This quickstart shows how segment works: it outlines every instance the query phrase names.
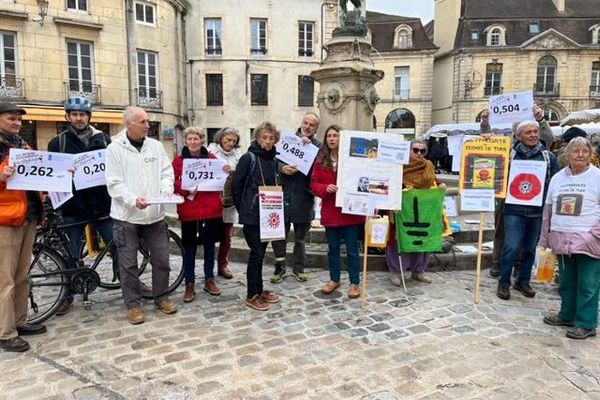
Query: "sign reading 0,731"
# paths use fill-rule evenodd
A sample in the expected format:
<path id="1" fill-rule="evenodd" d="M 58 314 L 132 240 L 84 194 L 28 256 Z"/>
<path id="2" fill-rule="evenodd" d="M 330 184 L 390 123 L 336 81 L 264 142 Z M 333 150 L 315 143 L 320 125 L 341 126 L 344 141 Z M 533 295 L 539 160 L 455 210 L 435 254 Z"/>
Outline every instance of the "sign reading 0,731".
<path id="1" fill-rule="evenodd" d="M 182 182 L 182 189 L 193 191 L 222 191 L 228 175 L 223 169 L 226 164 L 226 160 L 216 159 L 183 159 Z"/>

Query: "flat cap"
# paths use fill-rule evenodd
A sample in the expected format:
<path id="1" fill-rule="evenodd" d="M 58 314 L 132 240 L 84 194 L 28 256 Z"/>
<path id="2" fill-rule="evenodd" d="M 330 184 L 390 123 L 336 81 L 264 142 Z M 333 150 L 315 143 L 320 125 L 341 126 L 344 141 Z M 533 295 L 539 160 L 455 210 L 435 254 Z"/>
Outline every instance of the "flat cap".
<path id="1" fill-rule="evenodd" d="M 22 108 L 13 103 L 5 101 L 0 101 L 0 114 L 5 113 L 13 112 L 17 112 L 21 114 L 21 115 L 26 114 L 26 110 Z"/>

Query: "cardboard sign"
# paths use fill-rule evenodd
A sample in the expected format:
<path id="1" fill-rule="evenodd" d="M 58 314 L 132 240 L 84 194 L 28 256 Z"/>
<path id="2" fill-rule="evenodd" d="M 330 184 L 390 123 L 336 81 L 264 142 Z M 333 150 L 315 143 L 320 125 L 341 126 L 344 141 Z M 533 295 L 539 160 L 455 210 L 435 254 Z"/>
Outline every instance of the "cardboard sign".
<path id="1" fill-rule="evenodd" d="M 262 242 L 285 239 L 284 201 L 282 188 L 279 186 L 261 186 L 258 188 L 259 210 L 259 216 L 260 238 Z"/>
<path id="2" fill-rule="evenodd" d="M 510 171 L 508 182 L 508 191 L 506 199 L 506 204 L 515 204 L 535 206 L 542 206 L 547 166 L 544 161 L 518 160 L 511 160 Z"/>
<path id="3" fill-rule="evenodd" d="M 495 136 L 488 139 L 478 139 L 464 143 L 461 158 L 461 166 L 459 180 L 459 191 L 466 189 L 489 189 L 494 190 L 496 198 L 502 198 L 506 197 L 506 192 L 510 146 L 510 137 L 503 137 Z"/>

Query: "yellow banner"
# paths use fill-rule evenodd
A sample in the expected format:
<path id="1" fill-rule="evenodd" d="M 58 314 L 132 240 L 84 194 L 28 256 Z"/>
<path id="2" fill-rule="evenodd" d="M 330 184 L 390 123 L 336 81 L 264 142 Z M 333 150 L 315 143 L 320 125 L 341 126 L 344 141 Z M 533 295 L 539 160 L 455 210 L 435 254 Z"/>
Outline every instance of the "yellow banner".
<path id="1" fill-rule="evenodd" d="M 468 189 L 493 189 L 497 198 L 506 198 L 509 158 L 511 143 L 510 137 L 504 136 L 494 136 L 488 139 L 477 139 L 473 141 L 464 142 L 462 150 L 459 183 L 459 190 Z"/>

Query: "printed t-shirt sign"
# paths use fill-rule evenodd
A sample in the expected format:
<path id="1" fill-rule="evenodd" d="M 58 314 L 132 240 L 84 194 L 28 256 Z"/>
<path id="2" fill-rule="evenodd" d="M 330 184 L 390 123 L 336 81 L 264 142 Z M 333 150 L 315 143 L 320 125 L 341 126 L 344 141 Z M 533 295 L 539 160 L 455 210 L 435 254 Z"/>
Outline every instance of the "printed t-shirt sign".
<path id="1" fill-rule="evenodd" d="M 463 145 L 459 183 L 459 190 L 470 189 L 493 189 L 497 198 L 502 198 L 506 197 L 506 192 L 508 169 L 508 161 L 510 149 L 510 137 L 504 137 L 494 136 L 488 139 L 478 139 L 466 142 Z"/>
<path id="2" fill-rule="evenodd" d="M 263 242 L 267 241 L 280 240 L 285 239 L 284 208 L 284 201 L 282 188 L 279 186 L 259 186 L 258 190 L 259 206 L 259 217 L 260 237 Z"/>
<path id="3" fill-rule="evenodd" d="M 397 212 L 395 217 L 398 252 L 403 253 L 411 252 L 422 253 L 437 251 L 441 250 L 442 243 L 443 223 L 442 214 L 444 198 L 444 193 L 442 189 L 436 188 L 434 189 L 418 189 L 406 190 L 402 192 L 402 210 Z"/>
<path id="4" fill-rule="evenodd" d="M 506 204 L 515 204 L 535 206 L 541 206 L 542 204 L 547 166 L 544 161 L 518 160 L 511 160 L 510 171 L 508 182 L 508 191 L 506 199 Z"/>

